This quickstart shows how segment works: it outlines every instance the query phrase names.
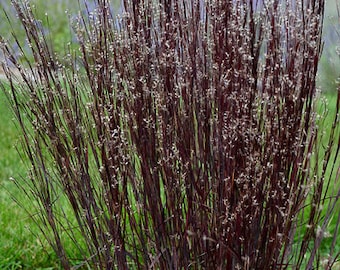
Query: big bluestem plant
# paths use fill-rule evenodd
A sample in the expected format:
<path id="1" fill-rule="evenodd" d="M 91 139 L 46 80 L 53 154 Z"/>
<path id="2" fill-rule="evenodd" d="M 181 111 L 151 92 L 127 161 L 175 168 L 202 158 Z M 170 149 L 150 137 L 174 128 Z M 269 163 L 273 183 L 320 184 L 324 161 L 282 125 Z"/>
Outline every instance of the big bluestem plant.
<path id="1" fill-rule="evenodd" d="M 318 267 L 323 257 L 325 267 L 330 269 L 339 256 L 336 243 L 339 221 L 339 118 L 340 95 L 338 95 L 335 112 L 324 126 L 329 130 L 323 138 L 320 128 L 325 118 L 317 114 L 316 76 L 322 47 L 323 0 L 250 1 L 246 0 L 168 1 L 123 1 L 123 11 L 119 17 L 113 17 L 109 1 L 97 0 L 95 10 L 84 13 L 73 24 L 79 51 L 70 50 L 62 60 L 51 49 L 50 40 L 38 26 L 29 4 L 12 1 L 24 28 L 35 62 L 18 63 L 6 42 L 2 42 L 3 51 L 21 73 L 18 79 L 9 68 L 4 67 L 9 83 L 9 90 L 4 84 L 23 135 L 23 147 L 32 167 L 26 182 L 18 181 L 37 210 L 33 217 L 56 252 L 64 269 L 86 266 L 96 269 L 297 269 Z M 336 220 L 332 243 L 324 254 L 320 248 L 331 220 Z M 77 258 L 73 257 L 69 250 L 77 250 Z"/>

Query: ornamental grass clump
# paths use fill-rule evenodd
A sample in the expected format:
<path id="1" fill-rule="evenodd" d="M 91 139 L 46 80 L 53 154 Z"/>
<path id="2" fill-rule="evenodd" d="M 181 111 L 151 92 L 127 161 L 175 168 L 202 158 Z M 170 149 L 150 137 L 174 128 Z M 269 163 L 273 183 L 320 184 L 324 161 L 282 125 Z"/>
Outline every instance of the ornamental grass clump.
<path id="1" fill-rule="evenodd" d="M 325 266 L 329 270 L 339 257 L 339 247 L 336 243 L 339 221 L 339 118 L 340 95 L 338 95 L 336 109 L 325 123 L 325 112 L 317 113 L 318 97 L 316 87 L 316 77 L 322 46 L 323 0 L 252 1 L 248 0 L 166 1 L 123 1 L 121 15 L 114 17 L 108 0 L 97 0 L 94 10 L 87 8 L 72 24 L 76 43 L 66 47 L 64 56 L 53 53 L 53 42 L 41 29 L 28 2 L 12 1 L 24 29 L 35 61 L 18 62 L 14 56 L 10 46 L 2 42 L 4 52 L 21 75 L 4 66 L 9 83 L 9 91 L 5 86 L 23 136 L 23 148 L 30 163 L 29 177 L 17 181 L 32 201 L 32 216 L 57 254 L 64 269 L 87 267 L 98 269 L 309 269 Z M 331 232 L 333 243 L 325 249 L 320 249 L 332 219 L 335 229 Z M 328 130 L 323 137 L 321 127 Z"/>

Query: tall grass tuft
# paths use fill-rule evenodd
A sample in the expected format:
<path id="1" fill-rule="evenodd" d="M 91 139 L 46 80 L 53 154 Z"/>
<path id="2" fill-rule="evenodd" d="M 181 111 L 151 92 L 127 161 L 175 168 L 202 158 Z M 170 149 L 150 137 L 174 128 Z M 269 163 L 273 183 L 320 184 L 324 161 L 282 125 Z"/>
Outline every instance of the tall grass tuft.
<path id="1" fill-rule="evenodd" d="M 14 0 L 13 4 L 26 33 L 34 61 L 18 62 L 12 55 L 11 48 L 4 40 L 1 47 L 20 75 L 3 65 L 11 89 L 2 84 L 10 100 L 23 136 L 23 146 L 31 167 L 28 179 L 17 181 L 32 201 L 32 216 L 57 254 L 64 269 L 86 266 L 96 269 L 308 269 L 320 267 L 321 263 L 329 270 L 339 257 L 336 242 L 339 223 L 339 128 L 340 92 L 339 88 L 335 114 L 331 116 L 331 124 L 323 125 L 330 130 L 323 137 L 321 128 L 326 115 L 317 113 L 318 95 L 316 88 L 316 76 L 322 48 L 323 0 L 250 1 L 242 0 L 173 1 L 169 0 L 123 1 L 123 12 L 116 18 L 107 0 L 97 0 L 95 9 L 81 14 L 73 24 L 79 51 L 68 50 L 67 45 L 65 56 L 61 57 L 52 51 L 53 43 L 40 27 L 28 3 Z M 323 254 L 320 248 L 331 220 L 336 220 L 332 244 Z"/>

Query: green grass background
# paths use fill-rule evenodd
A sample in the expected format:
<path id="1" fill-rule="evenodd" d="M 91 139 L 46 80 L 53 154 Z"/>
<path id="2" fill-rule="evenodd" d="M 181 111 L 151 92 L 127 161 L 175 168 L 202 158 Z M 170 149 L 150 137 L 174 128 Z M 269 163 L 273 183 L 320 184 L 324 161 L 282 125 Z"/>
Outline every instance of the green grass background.
<path id="1" fill-rule="evenodd" d="M 19 204 L 29 205 L 31 202 L 24 195 L 11 179 L 16 178 L 25 177 L 26 169 L 21 159 L 16 147 L 19 143 L 19 132 L 14 123 L 14 117 L 4 93 L 0 90 L 0 188 L 0 269 L 51 269 L 47 267 L 53 267 L 57 266 L 56 256 L 43 238 L 37 236 L 38 229 L 30 217 Z"/>

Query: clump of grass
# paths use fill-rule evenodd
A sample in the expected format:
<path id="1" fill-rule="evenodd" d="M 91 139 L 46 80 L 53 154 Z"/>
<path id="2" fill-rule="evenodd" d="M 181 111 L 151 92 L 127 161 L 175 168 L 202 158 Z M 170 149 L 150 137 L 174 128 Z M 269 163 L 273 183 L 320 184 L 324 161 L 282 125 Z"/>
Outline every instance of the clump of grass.
<path id="1" fill-rule="evenodd" d="M 296 269 L 318 267 L 320 260 L 319 248 L 331 218 L 337 218 L 336 205 L 339 200 L 339 95 L 329 137 L 322 140 L 318 126 L 320 121 L 316 111 L 317 93 L 315 83 L 322 44 L 321 35 L 324 1 L 230 1 L 224 0 L 196 1 L 124 1 L 122 15 L 114 19 L 108 1 L 96 0 L 96 10 L 80 15 L 74 26 L 80 53 L 70 50 L 62 60 L 51 49 L 49 40 L 37 25 L 30 6 L 19 1 L 12 2 L 26 32 L 35 62 L 26 62 L 26 68 L 13 57 L 10 47 L 3 41 L 3 51 L 19 71 L 21 82 L 17 83 L 11 71 L 4 66 L 11 90 L 8 95 L 22 131 L 24 149 L 31 163 L 30 177 L 24 185 L 39 214 L 34 216 L 44 235 L 56 252 L 64 269 L 86 265 L 94 269 L 183 269 Z M 327 262 L 328 270 L 338 257 L 335 246 L 339 220 L 337 220 Z M 66 239 L 72 243 L 78 257 L 73 257 L 65 245 Z"/>

